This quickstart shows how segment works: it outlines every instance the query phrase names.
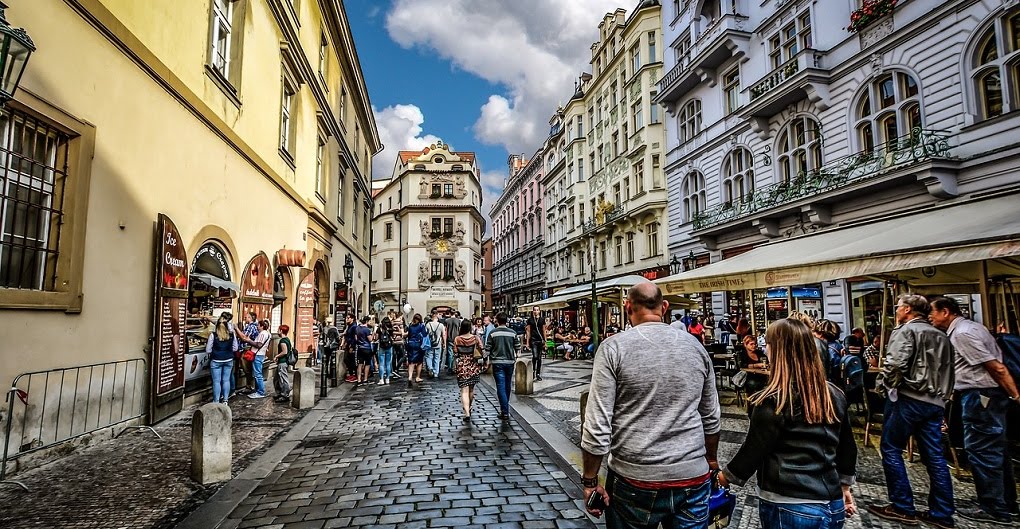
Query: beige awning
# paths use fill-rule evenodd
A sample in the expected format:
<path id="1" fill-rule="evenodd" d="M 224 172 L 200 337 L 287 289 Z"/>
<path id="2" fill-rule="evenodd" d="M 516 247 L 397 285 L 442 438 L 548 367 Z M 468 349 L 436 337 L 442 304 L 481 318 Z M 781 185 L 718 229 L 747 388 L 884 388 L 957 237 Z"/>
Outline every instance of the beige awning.
<path id="1" fill-rule="evenodd" d="M 625 296 L 628 289 L 639 283 L 647 281 L 643 276 L 635 275 L 628 275 L 596 282 L 596 291 L 600 301 L 605 302 L 619 303 L 621 296 Z M 527 304 L 529 308 L 534 306 L 544 310 L 563 308 L 570 302 L 582 299 L 591 299 L 591 283 L 584 283 L 563 289 L 547 299 Z"/>
<path id="2" fill-rule="evenodd" d="M 687 272 L 657 280 L 665 294 L 753 289 L 816 283 L 824 281 L 1015 256 L 1020 255 L 1020 196 L 1013 194 L 891 217 L 883 220 L 857 224 L 766 244 L 743 254 Z"/>

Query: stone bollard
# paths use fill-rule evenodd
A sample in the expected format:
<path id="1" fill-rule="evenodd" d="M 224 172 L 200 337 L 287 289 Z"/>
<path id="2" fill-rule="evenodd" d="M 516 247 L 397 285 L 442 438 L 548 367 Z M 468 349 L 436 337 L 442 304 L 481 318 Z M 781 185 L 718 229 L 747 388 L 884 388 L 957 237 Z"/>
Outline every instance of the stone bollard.
<path id="1" fill-rule="evenodd" d="M 589 394 L 589 390 L 584 390 L 580 395 L 579 399 L 580 407 L 580 432 L 583 438 L 585 421 L 585 417 Z"/>
<path id="2" fill-rule="evenodd" d="M 518 359 L 515 364 L 515 369 L 514 373 L 515 381 L 515 393 L 519 395 L 529 395 L 533 394 L 534 378 L 533 365 L 530 359 Z"/>
<path id="3" fill-rule="evenodd" d="M 293 382 L 291 404 L 295 409 L 305 409 L 312 408 L 315 404 L 315 382 L 316 376 L 314 370 L 307 367 L 295 369 L 293 376 Z"/>
<path id="4" fill-rule="evenodd" d="M 191 475 L 192 479 L 202 484 L 207 484 L 229 480 L 231 476 L 232 452 L 231 430 L 232 416 L 231 409 L 224 403 L 210 403 L 200 407 L 193 415 L 192 424 L 192 454 Z"/>

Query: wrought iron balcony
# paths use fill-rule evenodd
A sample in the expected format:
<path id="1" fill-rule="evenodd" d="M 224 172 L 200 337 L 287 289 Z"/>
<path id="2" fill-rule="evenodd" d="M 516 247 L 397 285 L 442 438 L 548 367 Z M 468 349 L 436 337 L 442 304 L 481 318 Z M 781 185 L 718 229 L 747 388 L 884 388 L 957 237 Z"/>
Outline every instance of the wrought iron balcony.
<path id="1" fill-rule="evenodd" d="M 627 210 L 626 205 L 615 205 L 612 211 L 605 213 L 601 223 L 598 222 L 594 219 L 588 221 L 581 224 L 582 233 L 586 235 L 603 227 L 611 224 L 625 216 Z"/>
<path id="2" fill-rule="evenodd" d="M 890 170 L 928 160 L 948 158 L 950 153 L 949 138 L 944 132 L 915 128 L 907 135 L 878 146 L 873 150 L 859 152 L 832 160 L 818 169 L 799 174 L 789 180 L 756 189 L 751 193 L 732 202 L 724 203 L 695 214 L 692 219 L 694 232 L 769 210 L 808 197 L 815 196 L 871 178 Z"/>
<path id="3" fill-rule="evenodd" d="M 799 101 L 807 99 L 820 111 L 829 108 L 829 72 L 823 67 L 823 53 L 813 49 L 804 49 L 787 61 L 750 86 L 748 90 L 749 103 L 737 112 L 743 117 L 770 117 Z"/>
<path id="4" fill-rule="evenodd" d="M 747 23 L 747 17 L 733 14 L 726 14 L 716 20 L 701 32 L 687 53 L 678 59 L 676 65 L 662 77 L 658 84 L 658 95 L 654 102 L 676 101 L 692 88 L 702 81 L 701 71 L 713 71 L 732 57 L 739 57 L 747 54 L 751 33 Z"/>

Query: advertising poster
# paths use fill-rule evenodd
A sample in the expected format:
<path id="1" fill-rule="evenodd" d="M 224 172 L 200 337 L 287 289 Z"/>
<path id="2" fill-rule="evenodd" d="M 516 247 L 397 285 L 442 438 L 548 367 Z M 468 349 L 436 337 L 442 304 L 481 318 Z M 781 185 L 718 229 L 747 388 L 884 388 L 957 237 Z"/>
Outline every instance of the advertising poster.
<path id="1" fill-rule="evenodd" d="M 255 312 L 258 320 L 270 319 L 274 301 L 273 297 L 274 287 L 274 272 L 268 257 L 264 252 L 260 252 L 249 261 L 241 277 L 240 288 L 241 313 Z"/>
<path id="2" fill-rule="evenodd" d="M 183 392 L 187 343 L 185 333 L 187 300 L 189 292 L 187 257 L 183 242 L 175 225 L 167 216 L 161 214 L 158 218 L 156 228 L 155 277 L 152 348 L 150 358 L 152 378 L 151 421 L 156 422 L 180 410 L 183 405 Z"/>
<path id="3" fill-rule="evenodd" d="M 301 273 L 305 274 L 298 286 L 297 293 L 297 327 L 295 335 L 295 344 L 300 354 L 316 351 L 317 346 L 316 339 L 314 335 L 314 313 L 316 297 L 314 272 L 306 270 Z"/>

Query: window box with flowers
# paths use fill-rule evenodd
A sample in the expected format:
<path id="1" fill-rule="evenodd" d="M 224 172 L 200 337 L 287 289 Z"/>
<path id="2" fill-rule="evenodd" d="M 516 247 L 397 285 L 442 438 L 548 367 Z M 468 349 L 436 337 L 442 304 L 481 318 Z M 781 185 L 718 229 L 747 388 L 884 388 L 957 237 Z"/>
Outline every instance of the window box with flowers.
<path id="1" fill-rule="evenodd" d="M 874 22 L 892 13 L 897 5 L 904 0 L 864 0 L 862 7 L 852 12 L 850 16 L 850 24 L 846 29 L 850 32 L 859 32 Z"/>

